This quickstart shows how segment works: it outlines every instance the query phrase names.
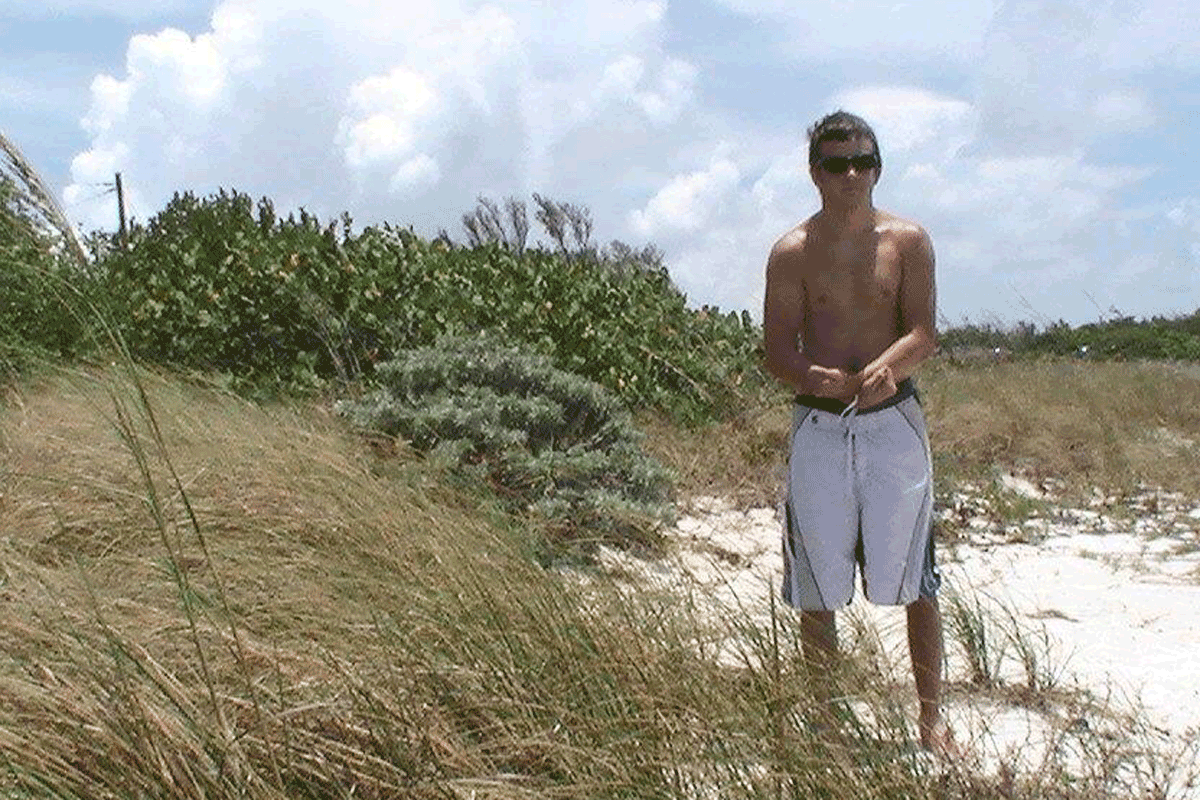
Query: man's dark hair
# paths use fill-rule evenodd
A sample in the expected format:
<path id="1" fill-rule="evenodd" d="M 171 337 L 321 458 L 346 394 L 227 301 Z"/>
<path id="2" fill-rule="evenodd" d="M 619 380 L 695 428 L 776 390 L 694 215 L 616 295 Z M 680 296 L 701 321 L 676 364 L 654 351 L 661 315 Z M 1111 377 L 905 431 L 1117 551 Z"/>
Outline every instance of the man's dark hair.
<path id="1" fill-rule="evenodd" d="M 876 136 L 870 125 L 861 117 L 839 109 L 821 119 L 808 130 L 809 144 L 809 165 L 815 165 L 819 158 L 820 143 L 827 141 L 845 141 L 860 136 L 869 139 L 882 166 L 882 161 Z"/>

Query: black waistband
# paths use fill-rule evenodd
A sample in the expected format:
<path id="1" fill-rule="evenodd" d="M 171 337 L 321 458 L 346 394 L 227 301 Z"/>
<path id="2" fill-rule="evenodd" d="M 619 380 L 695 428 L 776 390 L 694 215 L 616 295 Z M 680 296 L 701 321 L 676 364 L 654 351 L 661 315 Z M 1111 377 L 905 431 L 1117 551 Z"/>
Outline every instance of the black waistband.
<path id="1" fill-rule="evenodd" d="M 859 408 L 856 413 L 860 414 L 876 412 L 896 405 L 911 397 L 918 397 L 915 381 L 911 377 L 904 379 L 897 384 L 897 390 L 895 394 L 878 404 L 869 408 Z M 848 404 L 834 398 L 820 397 L 809 395 L 797 395 L 794 403 L 818 410 L 840 414 L 847 409 Z"/>

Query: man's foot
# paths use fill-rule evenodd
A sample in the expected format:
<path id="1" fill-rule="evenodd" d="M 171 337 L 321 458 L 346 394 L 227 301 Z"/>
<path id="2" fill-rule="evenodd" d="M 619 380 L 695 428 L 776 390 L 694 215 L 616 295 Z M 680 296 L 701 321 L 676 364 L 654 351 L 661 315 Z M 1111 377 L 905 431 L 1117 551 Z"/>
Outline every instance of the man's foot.
<path id="1" fill-rule="evenodd" d="M 949 760 L 958 760 L 965 754 L 954 739 L 953 734 L 943 717 L 939 714 L 930 718 L 922 717 L 918 723 L 921 747 L 925 750 L 936 756 Z"/>

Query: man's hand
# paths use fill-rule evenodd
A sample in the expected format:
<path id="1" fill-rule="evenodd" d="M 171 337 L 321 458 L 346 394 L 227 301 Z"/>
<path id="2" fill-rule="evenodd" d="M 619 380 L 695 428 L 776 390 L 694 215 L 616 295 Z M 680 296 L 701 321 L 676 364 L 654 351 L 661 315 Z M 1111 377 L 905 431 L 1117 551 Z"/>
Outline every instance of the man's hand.
<path id="1" fill-rule="evenodd" d="M 869 408 L 882 402 L 893 396 L 897 391 L 897 385 L 890 367 L 885 365 L 864 373 L 861 389 L 858 394 L 858 408 Z"/>
<path id="2" fill-rule="evenodd" d="M 819 397 L 827 397 L 849 402 L 857 392 L 860 376 L 840 369 L 813 365 L 808 369 L 807 380 L 810 393 Z"/>

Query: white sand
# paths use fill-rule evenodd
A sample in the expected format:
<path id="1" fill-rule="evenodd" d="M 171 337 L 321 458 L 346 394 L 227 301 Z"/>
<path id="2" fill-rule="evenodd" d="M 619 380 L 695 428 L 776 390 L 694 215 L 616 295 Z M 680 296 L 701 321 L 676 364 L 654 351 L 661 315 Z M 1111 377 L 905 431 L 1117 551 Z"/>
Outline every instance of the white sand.
<path id="1" fill-rule="evenodd" d="M 1032 520 L 1019 527 L 1002 528 L 977 512 L 987 502 L 959 495 L 951 505 L 965 519 L 970 541 L 940 546 L 944 614 L 955 596 L 986 609 L 988 637 L 1005 655 L 996 671 L 1007 690 L 983 691 L 969 688 L 970 671 L 962 648 L 947 619 L 947 712 L 959 740 L 967 744 L 985 771 L 1035 769 L 1054 753 L 1066 767 L 1086 770 L 1102 747 L 1144 747 L 1161 754 L 1153 760 L 1164 770 L 1175 765 L 1170 797 L 1200 798 L 1200 784 L 1188 775 L 1197 768 L 1194 749 L 1200 724 L 1200 685 L 1194 660 L 1200 653 L 1200 508 L 1170 507 L 1172 498 L 1146 500 L 1156 511 L 1116 520 L 1104 514 L 1103 497 L 1090 509 L 1065 509 L 1052 521 Z M 781 575 L 780 518 L 774 509 L 738 510 L 719 500 L 700 498 L 670 532 L 674 552 L 666 559 L 645 562 L 612 550 L 603 555 L 612 566 L 665 589 L 684 593 L 716 614 L 750 614 L 767 620 L 769 593 L 778 590 Z M 873 630 L 882 644 L 898 687 L 910 691 L 902 609 L 873 607 L 858 594 L 847 613 Z M 1036 675 L 1064 692 L 1036 695 L 1044 701 L 1034 710 L 1022 707 L 1016 696 L 1029 680 L 1013 641 L 1024 642 L 1038 658 Z M 1011 476 L 1001 483 L 1006 489 L 1034 497 L 1042 490 Z M 1116 714 L 1102 713 L 1070 698 L 1076 687 Z M 1134 728 L 1118 717 L 1129 711 L 1141 722 Z"/>

